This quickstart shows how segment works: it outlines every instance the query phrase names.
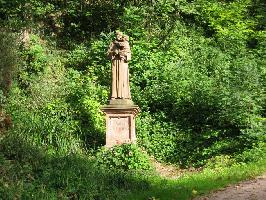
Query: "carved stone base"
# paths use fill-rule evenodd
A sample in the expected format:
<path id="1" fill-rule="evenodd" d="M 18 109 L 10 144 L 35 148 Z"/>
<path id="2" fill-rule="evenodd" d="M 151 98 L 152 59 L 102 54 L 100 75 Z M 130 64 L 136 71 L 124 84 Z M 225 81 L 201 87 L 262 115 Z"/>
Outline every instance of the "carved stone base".
<path id="1" fill-rule="evenodd" d="M 108 105 L 101 108 L 102 112 L 104 112 L 106 116 L 106 147 L 110 147 L 121 144 L 126 143 L 135 143 L 136 141 L 135 124 L 135 117 L 138 113 L 140 110 L 138 106 L 136 105 L 132 105 L 124 104 L 120 105 L 116 104 L 111 104 L 113 105 Z"/>

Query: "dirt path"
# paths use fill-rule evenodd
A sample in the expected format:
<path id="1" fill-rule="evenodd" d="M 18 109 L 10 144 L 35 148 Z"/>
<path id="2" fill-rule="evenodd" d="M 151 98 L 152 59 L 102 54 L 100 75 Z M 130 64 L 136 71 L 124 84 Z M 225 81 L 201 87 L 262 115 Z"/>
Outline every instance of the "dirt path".
<path id="1" fill-rule="evenodd" d="M 207 196 L 195 198 L 194 200 L 266 200 L 266 173 L 265 175 L 258 177 L 255 179 L 247 181 L 242 182 L 236 185 L 233 185 L 229 186 L 222 190 L 216 191 Z"/>

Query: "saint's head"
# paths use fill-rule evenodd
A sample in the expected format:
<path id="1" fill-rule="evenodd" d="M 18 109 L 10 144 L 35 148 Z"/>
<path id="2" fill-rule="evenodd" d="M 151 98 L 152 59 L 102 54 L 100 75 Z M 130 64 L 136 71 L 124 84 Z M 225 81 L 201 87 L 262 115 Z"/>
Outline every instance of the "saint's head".
<path id="1" fill-rule="evenodd" d="M 119 42 L 120 41 L 123 39 L 123 33 L 120 31 L 116 31 L 116 38 Z"/>

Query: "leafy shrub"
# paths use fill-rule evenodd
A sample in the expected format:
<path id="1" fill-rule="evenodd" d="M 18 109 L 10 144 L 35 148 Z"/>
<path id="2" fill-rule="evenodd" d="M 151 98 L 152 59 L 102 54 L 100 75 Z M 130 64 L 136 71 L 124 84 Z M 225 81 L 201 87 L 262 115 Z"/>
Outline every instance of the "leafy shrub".
<path id="1" fill-rule="evenodd" d="M 13 117 L 14 121 L 14 128 L 12 131 L 16 134 L 20 135 L 32 144 L 42 146 L 48 149 L 51 154 L 67 154 L 75 152 L 79 152 L 89 148 L 95 148 L 104 143 L 104 117 L 100 110 L 100 106 L 108 99 L 106 89 L 98 84 L 88 76 L 84 75 L 80 72 L 71 68 L 64 69 L 65 58 L 61 55 L 59 51 L 51 50 L 50 43 L 45 43 L 35 34 L 28 45 L 22 50 L 22 60 L 18 77 L 11 91 L 10 96 L 7 101 L 6 108 Z M 80 64 L 78 60 L 76 64 Z"/>
<path id="2" fill-rule="evenodd" d="M 96 155 L 97 161 L 99 165 L 110 169 L 134 170 L 149 170 L 152 168 L 150 163 L 149 160 L 148 156 L 135 145 L 133 144 L 124 144 L 120 146 L 116 146 L 109 149 L 105 148 L 100 149 Z"/>
<path id="3" fill-rule="evenodd" d="M 67 55 L 67 61 L 66 66 L 71 67 L 71 68 L 76 69 L 80 71 L 86 70 L 88 63 L 87 58 L 88 50 L 89 49 L 82 45 L 76 47 L 72 49 L 74 50 L 69 51 Z"/>
<path id="4" fill-rule="evenodd" d="M 256 162 L 265 158 L 266 154 L 266 143 L 264 142 L 259 142 L 259 143 L 254 145 L 252 149 L 247 149 L 240 154 L 236 155 L 236 161 L 241 163 L 242 162 L 246 163 L 251 162 Z"/>
<path id="5" fill-rule="evenodd" d="M 17 135 L 23 138 L 32 145 L 41 146 L 48 149 L 52 153 L 67 154 L 73 152 L 81 152 L 81 141 L 79 137 L 77 122 L 73 117 L 73 110 L 66 101 L 66 97 L 69 92 L 67 88 L 68 83 L 65 77 L 67 73 L 63 68 L 62 64 L 63 59 L 57 51 L 48 50 L 48 44 L 44 44 L 37 35 L 33 35 L 30 43 L 21 52 L 22 61 L 19 68 L 18 77 L 15 81 L 5 105 L 7 112 L 11 114 L 14 124 L 14 128 L 11 130 L 14 135 Z"/>
<path id="6" fill-rule="evenodd" d="M 106 88 L 96 83 L 90 77 L 86 76 L 82 76 L 81 72 L 74 70 L 69 70 L 68 75 L 69 82 L 67 87 L 69 92 L 66 98 L 67 103 L 68 103 L 73 111 L 73 118 L 78 121 L 78 125 L 80 133 L 80 136 L 84 142 L 84 146 L 87 148 L 96 148 L 99 146 L 104 144 L 105 124 L 105 119 L 100 109 L 101 105 L 105 104 L 108 98 Z"/>
<path id="7" fill-rule="evenodd" d="M 235 162 L 235 159 L 231 158 L 231 156 L 227 155 L 218 155 L 220 156 L 216 156 L 210 159 L 208 159 L 207 164 L 206 162 L 205 167 L 212 169 L 215 169 L 228 167 L 232 166 Z"/>
<path id="8" fill-rule="evenodd" d="M 138 116 L 136 122 L 137 133 L 138 143 L 140 146 L 144 147 L 148 154 L 152 155 L 158 160 L 165 162 L 170 162 L 174 163 L 179 162 L 181 157 L 179 148 L 177 144 L 177 139 L 181 134 L 176 128 L 175 124 L 164 121 L 167 120 L 166 116 L 162 113 L 158 113 L 153 115 L 147 112 L 141 112 Z"/>
<path id="9" fill-rule="evenodd" d="M 51 54 L 49 54 L 48 49 L 46 46 L 44 41 L 40 39 L 41 38 L 37 35 L 31 34 L 29 44 L 24 46 L 23 49 L 22 58 L 23 63 L 22 65 L 23 71 L 28 73 L 31 74 L 37 74 L 44 71 L 47 67 L 48 64 L 51 59 Z"/>

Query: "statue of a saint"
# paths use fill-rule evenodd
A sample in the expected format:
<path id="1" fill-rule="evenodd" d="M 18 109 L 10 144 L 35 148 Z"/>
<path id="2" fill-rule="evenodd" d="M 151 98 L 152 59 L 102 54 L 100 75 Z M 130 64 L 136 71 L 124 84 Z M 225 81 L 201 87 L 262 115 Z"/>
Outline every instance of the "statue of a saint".
<path id="1" fill-rule="evenodd" d="M 128 62 L 131 58 L 131 53 L 127 35 L 123 35 L 123 33 L 117 30 L 116 35 L 116 40 L 115 40 L 111 43 L 108 52 L 109 59 L 110 57 L 112 61 L 112 79 L 111 98 L 111 102 L 112 100 L 121 99 L 126 99 L 131 100 L 130 88 L 129 83 L 129 75 Z"/>
<path id="2" fill-rule="evenodd" d="M 101 110 L 105 114 L 106 118 L 106 147 L 112 147 L 119 144 L 130 143 L 136 143 L 135 118 L 140 110 L 138 106 L 134 104 L 134 103 L 131 99 L 129 80 L 129 73 L 128 62 L 131 58 L 131 53 L 127 35 L 125 35 L 118 30 L 116 33 L 116 38 L 110 45 L 107 53 L 112 62 L 112 83 L 110 99 L 109 104 L 102 107 Z"/>

